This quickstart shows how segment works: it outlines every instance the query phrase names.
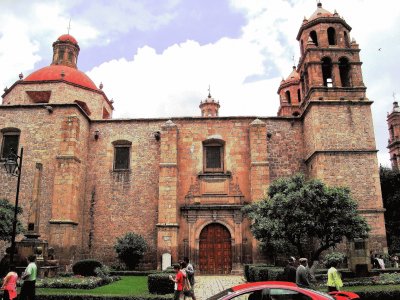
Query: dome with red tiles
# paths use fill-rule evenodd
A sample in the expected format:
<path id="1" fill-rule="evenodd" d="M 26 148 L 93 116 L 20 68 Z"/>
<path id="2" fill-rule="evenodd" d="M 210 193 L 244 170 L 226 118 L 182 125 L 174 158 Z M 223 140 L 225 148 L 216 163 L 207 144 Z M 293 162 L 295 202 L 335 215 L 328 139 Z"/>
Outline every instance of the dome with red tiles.
<path id="1" fill-rule="evenodd" d="M 74 68 L 69 67 L 64 65 L 52 65 L 40 69 L 34 72 L 25 78 L 24 81 L 49 81 L 62 80 L 84 87 L 92 89 L 97 90 L 96 86 L 90 78 L 84 73 Z"/>
<path id="2" fill-rule="evenodd" d="M 61 35 L 57 40 L 58 41 L 63 41 L 63 42 L 67 41 L 71 42 L 76 45 L 78 45 L 78 43 L 76 39 L 72 36 L 68 34 L 63 34 L 65 35 Z"/>

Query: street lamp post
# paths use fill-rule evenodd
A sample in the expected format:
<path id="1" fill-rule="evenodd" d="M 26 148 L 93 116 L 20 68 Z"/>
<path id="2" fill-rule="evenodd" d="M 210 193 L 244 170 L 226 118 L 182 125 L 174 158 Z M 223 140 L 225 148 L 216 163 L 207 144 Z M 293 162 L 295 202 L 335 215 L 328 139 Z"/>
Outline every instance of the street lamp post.
<path id="1" fill-rule="evenodd" d="M 12 231 L 11 242 L 10 265 L 13 265 L 14 261 L 15 244 L 16 230 L 17 223 L 18 205 L 20 185 L 21 172 L 22 168 L 23 152 L 23 147 L 21 147 L 20 153 L 19 157 L 16 153 L 12 148 L 4 164 L 6 171 L 13 176 L 17 176 L 18 178 L 17 182 L 16 201 L 15 199 L 14 215 Z M 19 163 L 18 161 L 19 158 Z"/>

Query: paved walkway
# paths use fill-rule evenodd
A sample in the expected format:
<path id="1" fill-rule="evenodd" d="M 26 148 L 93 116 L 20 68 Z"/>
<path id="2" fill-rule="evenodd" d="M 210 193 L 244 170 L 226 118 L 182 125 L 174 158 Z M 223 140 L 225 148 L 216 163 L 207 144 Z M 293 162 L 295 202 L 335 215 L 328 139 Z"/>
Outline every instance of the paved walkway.
<path id="1" fill-rule="evenodd" d="M 225 275 L 227 276 L 200 276 L 202 275 L 194 277 L 196 278 L 195 290 L 196 300 L 205 300 L 215 294 L 228 288 L 245 282 L 243 276 Z M 189 299 L 191 298 L 186 298 Z"/>

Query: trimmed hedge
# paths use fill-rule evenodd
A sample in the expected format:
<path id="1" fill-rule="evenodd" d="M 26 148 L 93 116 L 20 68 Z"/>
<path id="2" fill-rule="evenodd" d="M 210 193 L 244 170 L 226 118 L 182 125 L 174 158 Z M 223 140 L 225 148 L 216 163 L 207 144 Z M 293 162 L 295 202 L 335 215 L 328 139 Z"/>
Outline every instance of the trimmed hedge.
<path id="1" fill-rule="evenodd" d="M 107 276 L 103 277 L 86 277 L 81 279 L 83 281 L 77 282 L 72 279 L 71 281 L 66 279 L 65 277 L 61 279 L 57 278 L 50 278 L 38 279 L 36 283 L 36 288 L 54 288 L 77 289 L 92 289 L 120 280 L 120 276 Z"/>
<path id="2" fill-rule="evenodd" d="M 75 275 L 90 276 L 95 276 L 97 275 L 95 271 L 96 268 L 101 268 L 103 265 L 100 261 L 92 259 L 84 259 L 86 260 L 81 260 L 76 262 L 72 267 L 73 272 Z"/>
<path id="3" fill-rule="evenodd" d="M 246 264 L 248 265 L 244 265 L 244 275 L 247 282 L 263 281 L 272 280 L 281 280 L 282 278 L 283 272 L 283 268 L 279 268 L 266 264 Z"/>
<path id="4" fill-rule="evenodd" d="M 161 295 L 152 295 L 130 296 L 115 296 L 105 295 L 101 296 L 87 295 L 41 295 L 36 297 L 41 299 L 42 300 L 169 300 L 173 299 L 173 295 L 167 295 L 165 296 Z"/>
<path id="5" fill-rule="evenodd" d="M 162 294 L 162 295 L 174 293 L 174 283 L 173 281 L 169 279 L 170 273 L 159 273 L 155 274 L 152 274 L 148 275 L 148 289 L 151 294 Z"/>
<path id="6" fill-rule="evenodd" d="M 110 275 L 125 276 L 147 276 L 151 274 L 159 273 L 160 272 L 156 270 L 140 271 L 117 271 L 113 270 L 115 271 L 110 271 Z"/>

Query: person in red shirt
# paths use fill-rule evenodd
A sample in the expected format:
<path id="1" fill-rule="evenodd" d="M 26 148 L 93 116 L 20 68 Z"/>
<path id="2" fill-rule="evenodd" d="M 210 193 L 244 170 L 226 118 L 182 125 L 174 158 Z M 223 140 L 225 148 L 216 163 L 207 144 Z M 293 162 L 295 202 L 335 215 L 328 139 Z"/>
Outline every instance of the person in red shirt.
<path id="1" fill-rule="evenodd" d="M 174 278 L 171 274 L 169 277 L 171 280 L 175 282 L 174 291 L 174 300 L 179 300 L 181 296 L 183 293 L 183 286 L 184 276 L 180 269 L 180 265 L 179 264 L 175 264 L 174 266 L 174 270 L 176 274 L 176 275 Z"/>

